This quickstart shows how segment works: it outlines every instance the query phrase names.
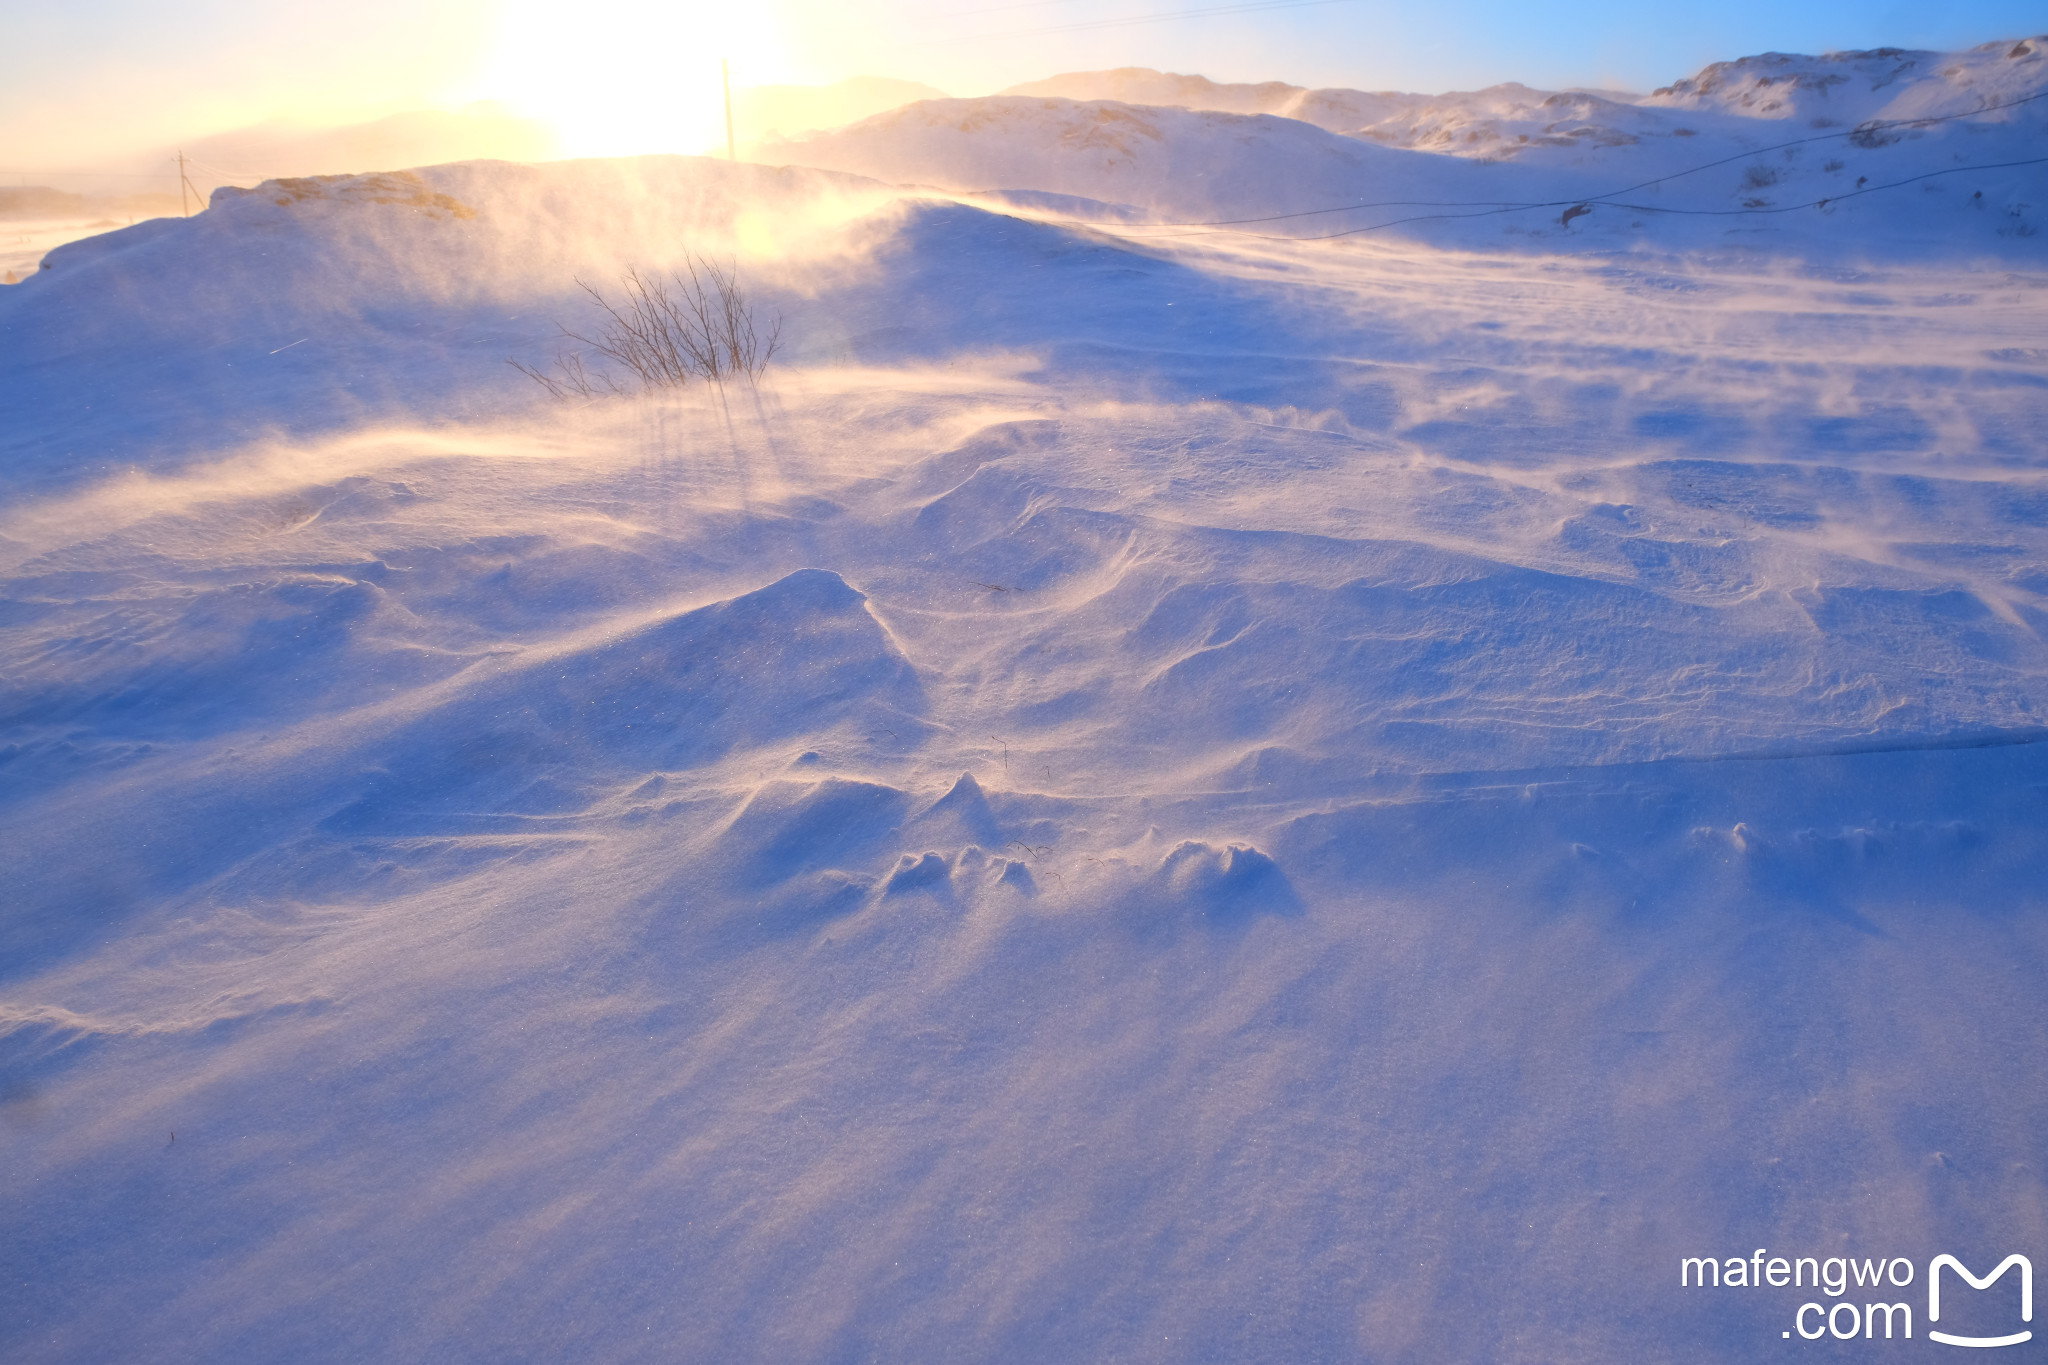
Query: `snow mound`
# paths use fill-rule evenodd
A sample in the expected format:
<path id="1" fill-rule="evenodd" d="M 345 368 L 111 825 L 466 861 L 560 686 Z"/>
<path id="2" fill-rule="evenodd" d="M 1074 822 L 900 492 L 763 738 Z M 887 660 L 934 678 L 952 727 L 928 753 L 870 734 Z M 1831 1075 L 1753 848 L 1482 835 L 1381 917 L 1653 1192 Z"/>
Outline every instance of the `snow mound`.
<path id="1" fill-rule="evenodd" d="M 823 922 L 858 911 L 876 881 L 873 865 L 884 861 L 911 801 L 907 793 L 890 785 L 831 777 L 816 784 L 773 783 L 754 793 L 719 839 L 710 857 L 726 885 L 736 891 L 744 908 L 735 927 L 753 933 L 785 934 L 813 931 Z M 691 898 L 684 894 L 673 914 L 692 915 Z"/>
<path id="2" fill-rule="evenodd" d="M 1265 914 L 1295 914 L 1303 910 L 1301 899 L 1274 858 L 1250 845 L 1230 844 L 1221 849 L 1199 840 L 1181 842 L 1167 854 L 1148 881 L 1146 889 L 1160 906 L 1184 914 L 1190 912 L 1211 923 L 1226 924 Z"/>
<path id="3" fill-rule="evenodd" d="M 576 811 L 657 774 L 705 766 L 733 752 L 845 726 L 891 727 L 915 735 L 923 699 L 914 671 L 865 608 L 866 598 L 827 570 L 803 570 L 753 592 L 567 650 L 536 650 L 371 747 L 369 787 L 335 814 L 330 827 L 350 831 L 517 825 L 521 818 Z"/>

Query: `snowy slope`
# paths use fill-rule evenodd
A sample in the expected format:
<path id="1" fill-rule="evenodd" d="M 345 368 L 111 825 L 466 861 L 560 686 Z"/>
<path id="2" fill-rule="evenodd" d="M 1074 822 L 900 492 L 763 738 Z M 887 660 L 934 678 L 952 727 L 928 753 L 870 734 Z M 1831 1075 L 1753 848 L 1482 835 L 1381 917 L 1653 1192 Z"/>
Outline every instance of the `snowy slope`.
<path id="1" fill-rule="evenodd" d="M 1097 205 L 1272 208 L 1319 185 L 1533 183 L 1568 171 L 1380 146 L 1287 119 L 1030 96 L 920 105 L 824 140 L 847 164 L 822 171 L 688 159 L 450 166 L 222 192 L 205 214 L 78 242 L 0 299 L 0 1017 L 0 1355 L 10 1361 L 1765 1361 L 1813 1353 L 1787 1332 L 1811 1291 L 1679 1289 L 1682 1255 L 2048 1256 L 2041 974 L 2048 961 L 2048 282 L 2035 239 L 1997 237 L 1931 194 L 1847 237 L 1521 236 L 1321 242 L 1151 232 Z M 694 252 L 729 258 L 792 343 L 761 385 L 559 405 L 514 372 L 593 320 L 574 285 Z"/>

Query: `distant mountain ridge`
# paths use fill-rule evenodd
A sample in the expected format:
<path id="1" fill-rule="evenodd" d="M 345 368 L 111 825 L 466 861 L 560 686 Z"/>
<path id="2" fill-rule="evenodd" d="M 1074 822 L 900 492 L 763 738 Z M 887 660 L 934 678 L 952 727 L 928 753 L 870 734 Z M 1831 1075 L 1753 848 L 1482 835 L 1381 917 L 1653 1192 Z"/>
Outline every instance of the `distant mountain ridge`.
<path id="1" fill-rule="evenodd" d="M 1986 43 L 1958 54 L 1885 48 L 1810 56 L 1770 53 L 1710 64 L 1695 75 L 1641 96 L 1615 91 L 1546 91 L 1511 82 L 1479 90 L 1436 95 L 1299 86 L 1277 81 L 1225 84 L 1202 77 L 1133 67 L 1065 74 L 1004 89 L 1003 97 L 1046 97 L 1290 118 L 1333 132 L 1393 146 L 1482 159 L 1516 158 L 1542 147 L 1624 146 L 1649 137 L 1694 136 L 1701 130 L 1684 115 L 1717 114 L 1745 120 L 1827 121 L 1819 126 L 1847 126 L 1873 119 L 1917 118 L 1957 111 L 2040 91 L 2048 80 L 2048 36 Z"/>
<path id="2" fill-rule="evenodd" d="M 1300 87 L 1280 82 L 1233 84 L 1140 68 L 1066 74 L 984 98 L 920 101 L 849 126 L 763 149 L 784 162 L 963 192 L 1063 196 L 1115 206 L 1101 222 L 1147 215 L 1156 226 L 1312 237 L 1388 230 L 1470 241 L 1595 239 L 1616 246 L 1653 232 L 1665 244 L 1829 237 L 1948 250 L 1967 239 L 1983 250 L 2031 252 L 2048 196 L 2048 38 L 2027 38 L 1947 54 L 1887 49 L 1809 57 L 1770 53 L 1717 64 L 1655 92 L 1544 91 L 1513 83 L 1435 96 Z"/>

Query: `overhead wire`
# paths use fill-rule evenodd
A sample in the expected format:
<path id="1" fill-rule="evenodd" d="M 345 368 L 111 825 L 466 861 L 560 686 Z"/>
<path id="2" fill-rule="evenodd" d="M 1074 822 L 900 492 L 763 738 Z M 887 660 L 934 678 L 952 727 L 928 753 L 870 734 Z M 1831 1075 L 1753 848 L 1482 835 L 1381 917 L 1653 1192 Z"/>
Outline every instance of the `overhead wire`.
<path id="1" fill-rule="evenodd" d="M 996 32 L 971 34 L 924 32 L 902 43 L 910 47 L 954 47 L 1019 38 L 1223 16 L 1364 2 L 1360 0 L 1235 0 L 1229 3 L 1119 17 L 1107 17 Z M 906 17 L 931 23 L 1075 3 L 1074 0 L 1014 0 L 1008 3 L 963 10 L 943 10 Z M 826 33 L 871 33 L 899 26 L 893 23 L 869 20 L 828 26 Z"/>
<path id="2" fill-rule="evenodd" d="M 1276 242 L 1318 242 L 1365 234 L 1417 222 L 1458 220 L 1553 208 L 1603 207 L 1679 216 L 1765 216 L 1825 207 L 1830 204 L 1947 175 L 2047 164 L 2048 156 L 2006 162 L 1973 164 L 1945 168 L 1878 185 L 1871 185 L 1794 205 L 1747 206 L 1733 209 L 1695 209 L 1625 203 L 1604 198 L 1571 198 L 1473 209 L 1469 212 L 1410 215 L 1384 222 L 1322 234 L 1307 236 L 1228 232 L 1218 227 L 1136 240 L 1172 240 L 1194 236 L 1229 235 Z M 1067 220 L 1077 226 L 1101 226 L 1080 220 Z"/>
<path id="3" fill-rule="evenodd" d="M 1244 2 L 1187 10 L 1159 12 L 1145 15 L 1087 21 L 1013 31 L 998 36 L 1005 38 L 1035 36 L 1088 31 L 1169 21 L 1353 3 L 1358 0 L 1244 0 Z"/>
<path id="4" fill-rule="evenodd" d="M 1742 152 L 1608 193 L 1605 197 L 1628 193 L 1747 158 L 1816 142 L 1845 138 L 1867 137 L 1895 128 L 1915 128 L 1979 116 L 2030 103 L 2048 97 L 2048 90 L 2011 100 L 1987 105 L 1974 110 L 1915 118 L 1867 121 L 1843 132 L 1819 134 Z"/>
<path id="5" fill-rule="evenodd" d="M 1815 143 L 1850 138 L 1869 138 L 1894 129 L 1914 129 L 1983 116 L 2048 98 L 2048 90 L 1949 114 L 1867 121 L 1845 130 L 1818 134 L 1752 148 L 1600 194 L 1541 201 L 1477 200 L 1397 200 L 1365 201 L 1237 219 L 1172 221 L 1121 225 L 1128 230 L 1171 229 L 1226 229 L 1381 208 L 1430 208 L 1466 210 L 1470 212 L 1413 214 L 1383 222 L 1312 236 L 1278 236 L 1250 233 L 1231 234 L 1275 241 L 1327 241 L 1424 221 L 1446 221 L 1583 205 L 1680 216 L 1761 216 L 1815 208 L 1951 174 L 2029 166 L 2048 162 L 2048 157 L 1944 168 L 1880 185 L 1865 186 L 1795 205 L 1759 205 L 1728 209 L 1692 209 L 1621 202 L 1620 197 L 1731 163 Z M 1242 3 L 1033 29 L 1030 33 L 1066 32 L 1176 19 L 1348 3 L 1353 0 L 1246 0 Z M 50 171 L 24 172 L 0 170 L 0 175 L 67 176 L 156 180 L 171 174 Z M 232 180 L 250 178 L 257 173 L 232 170 L 186 155 L 186 164 Z M 968 12 L 974 14 L 1040 7 L 1064 0 L 1027 0 Z M 1212 234 L 1206 231 L 1162 233 L 1166 238 Z M 1073 225 L 1100 226 L 1081 219 L 1065 219 Z"/>
<path id="6" fill-rule="evenodd" d="M 0 175 L 23 177 L 37 177 L 54 176 L 101 179 L 162 179 L 168 177 L 175 178 L 175 171 L 169 171 L 149 173 L 135 172 L 124 173 L 103 171 L 75 171 L 44 169 L 32 171 L 0 170 Z"/>
<path id="7" fill-rule="evenodd" d="M 1145 224 L 1133 226 L 1165 228 L 1217 228 L 1253 225 L 1376 208 L 1420 207 L 1467 208 L 1485 212 L 1455 215 L 1422 215 L 1382 225 L 1387 226 L 1434 217 L 1461 217 L 1606 202 L 1637 191 L 1731 163 L 1814 142 L 1873 135 L 1897 128 L 1915 128 L 1984 115 L 2048 98 L 2048 90 L 2031 95 L 1955 113 L 1927 117 L 1866 122 L 1848 130 L 1811 136 L 1750 149 L 1600 194 L 1550 201 L 1460 200 L 1443 201 L 1369 201 L 1269 215 L 1225 220 L 1195 220 Z M 1857 191 L 1814 202 L 1832 202 L 1868 191 Z M 1645 211 L 1681 213 L 1687 210 L 1653 207 Z M 1324 240 L 1328 237 L 1298 237 L 1285 240 Z M 1734 213 L 1740 210 L 1701 210 L 1697 212 Z M 1351 233 L 1328 234 L 1330 238 Z M 1999 163 L 2021 165 L 2033 162 Z"/>
<path id="8" fill-rule="evenodd" d="M 1606 200 L 1582 201 L 1596 206 L 1622 208 L 1641 212 L 1709 216 L 1758 216 L 1793 212 L 1808 208 L 1818 208 L 1883 190 L 1894 189 L 1942 176 L 2044 164 L 2048 164 L 2048 156 L 1994 163 L 1976 163 L 1944 168 L 1878 185 L 1871 185 L 1795 205 L 1746 206 L 1734 209 L 1692 209 L 1630 204 Z"/>

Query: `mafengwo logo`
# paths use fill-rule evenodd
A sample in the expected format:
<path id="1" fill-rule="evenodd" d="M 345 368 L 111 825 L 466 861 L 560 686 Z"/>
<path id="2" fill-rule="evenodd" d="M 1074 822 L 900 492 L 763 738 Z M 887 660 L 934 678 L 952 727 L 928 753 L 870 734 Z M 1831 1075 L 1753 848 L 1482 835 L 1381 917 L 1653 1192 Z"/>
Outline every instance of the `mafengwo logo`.
<path id="1" fill-rule="evenodd" d="M 1805 1301 L 1792 1310 L 1792 1324 L 1780 1336 L 1809 1340 L 1910 1340 L 1915 1337 L 1914 1295 L 1898 1293 L 1912 1288 L 1920 1272 L 1911 1258 L 1770 1257 L 1764 1247 L 1745 1258 L 1680 1258 L 1681 1287 L 1811 1289 L 1828 1301 Z M 1981 1277 L 1952 1253 L 1934 1256 L 1925 1267 L 1925 1339 L 1949 1346 L 1991 1348 L 2021 1345 L 2032 1340 L 2033 1268 L 2027 1256 L 2011 1253 Z M 2015 1317 L 2008 1272 L 2017 1272 L 2017 1313 Z M 1976 1291 L 2001 1291 L 1984 1298 L 1959 1293 L 1964 1287 Z M 1948 1299 L 1944 1303 L 1944 1277 L 1949 1281 Z"/>

